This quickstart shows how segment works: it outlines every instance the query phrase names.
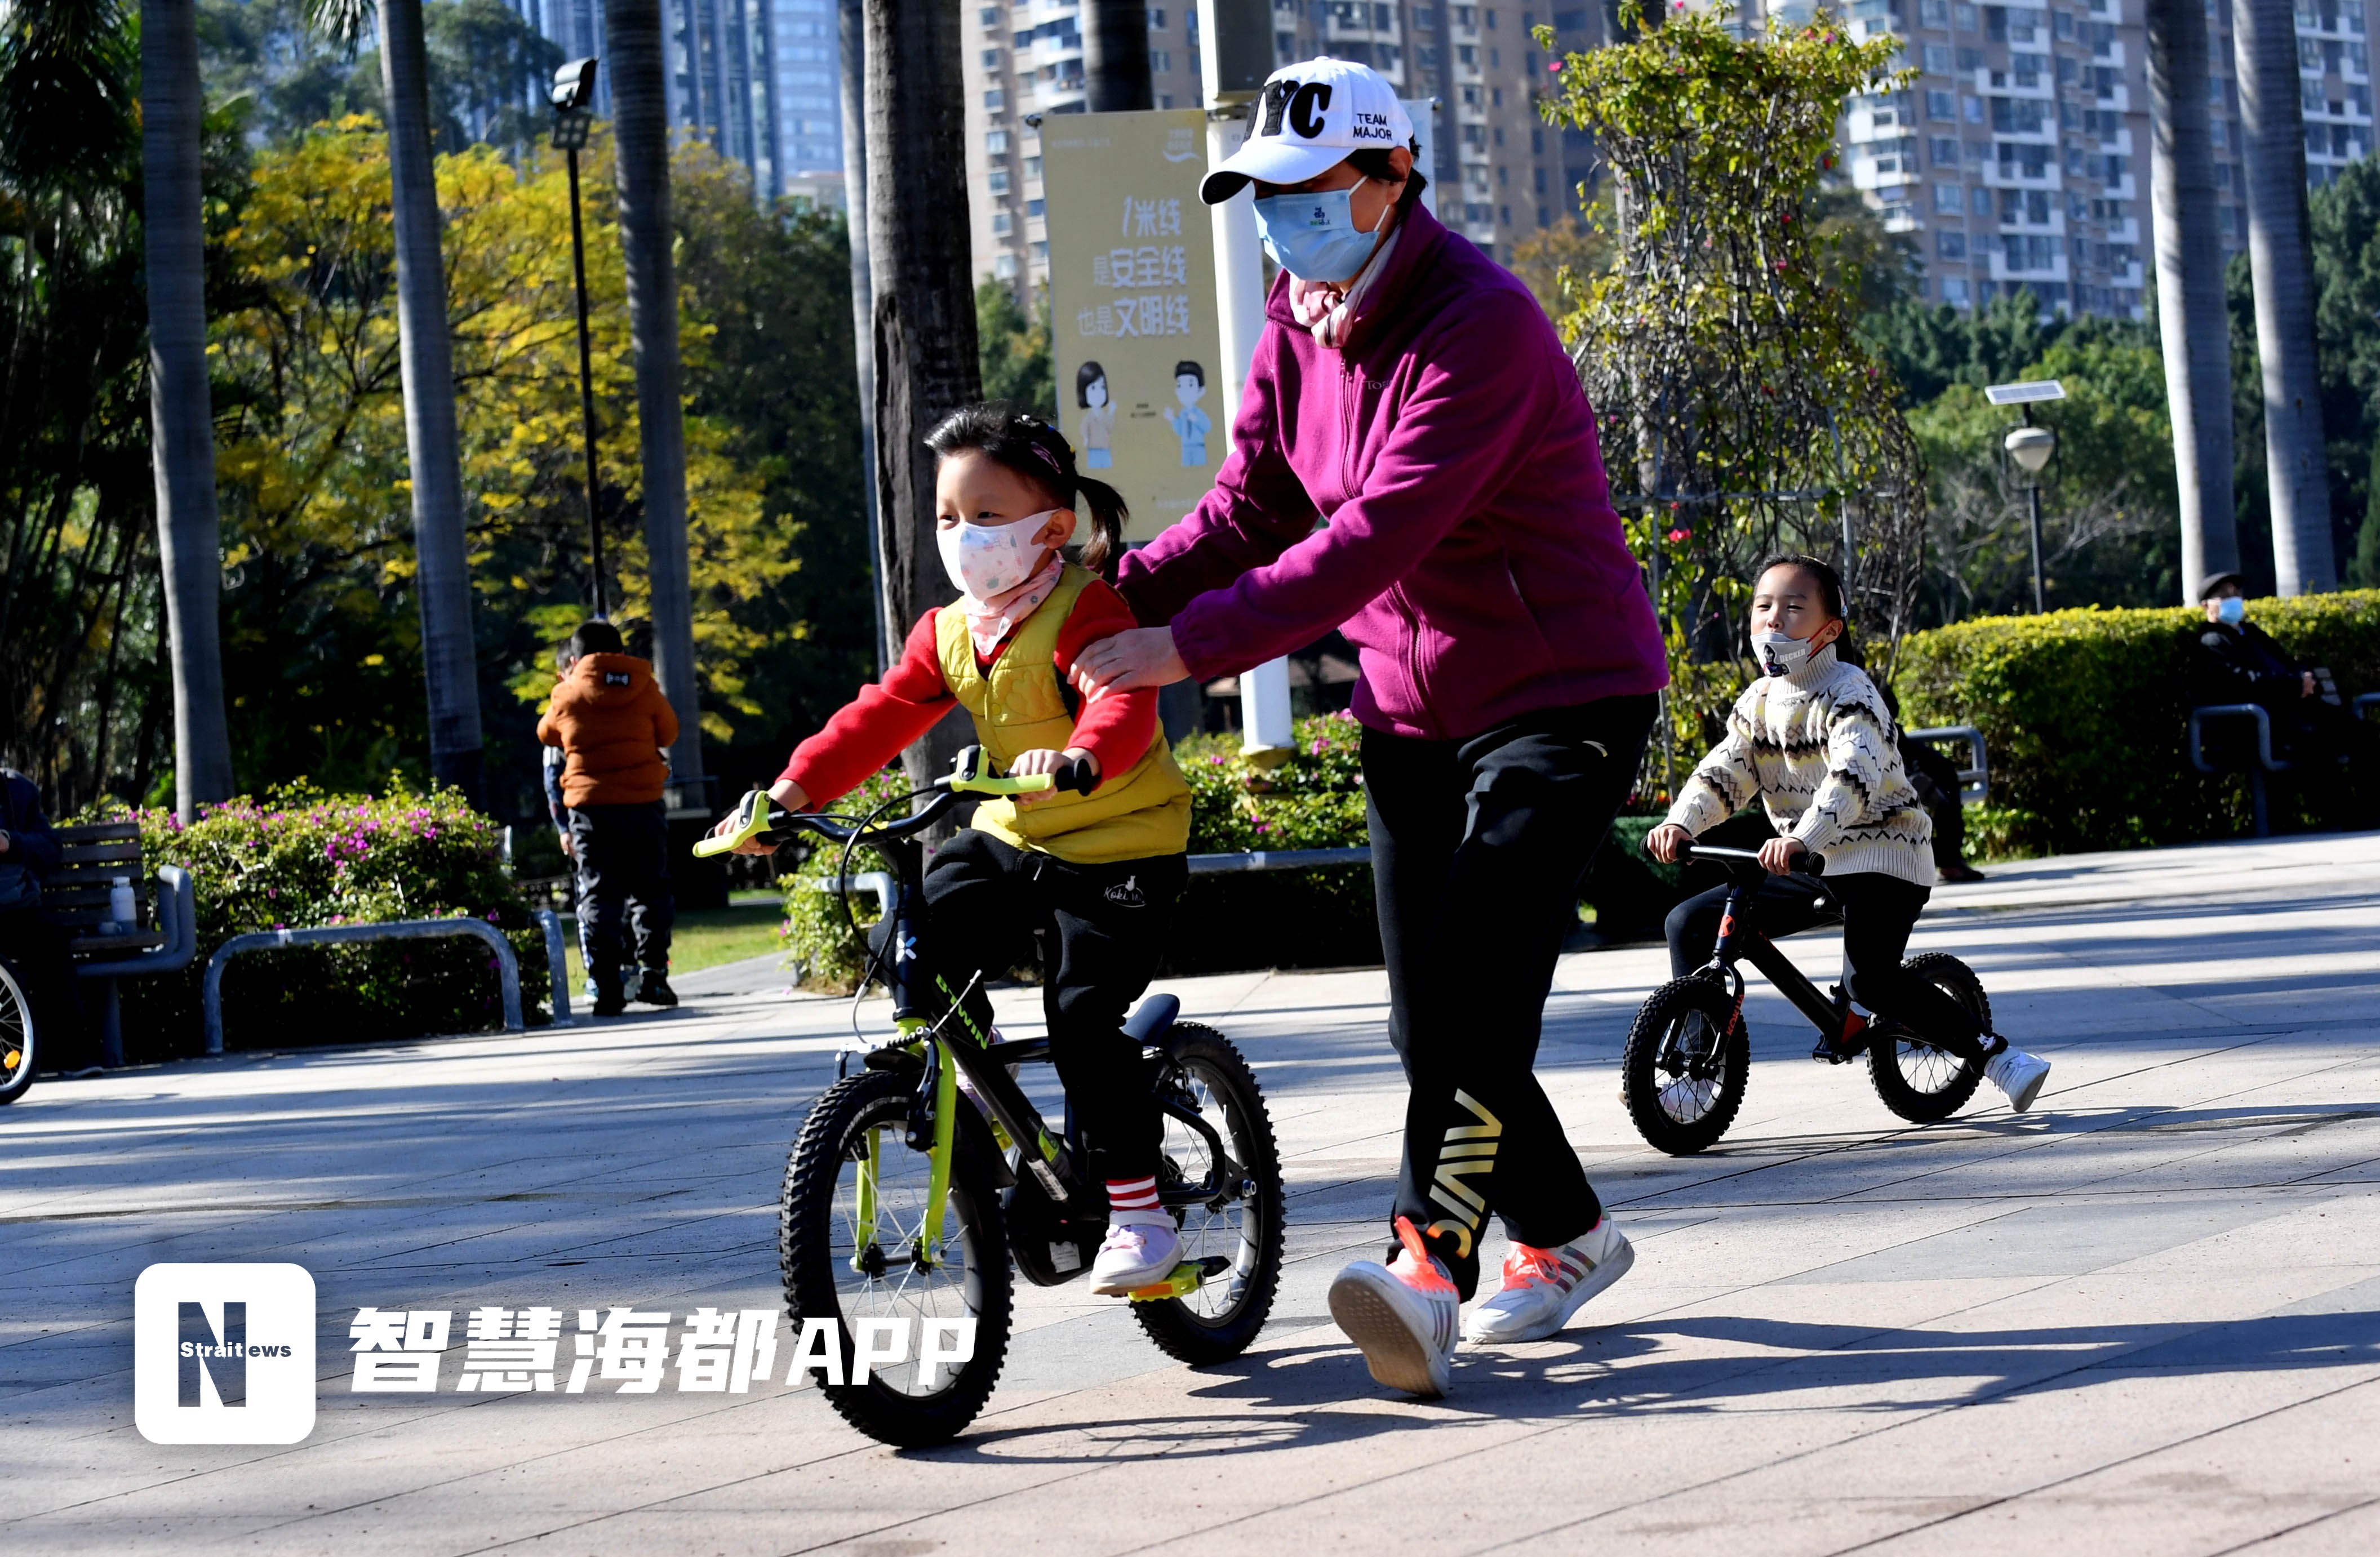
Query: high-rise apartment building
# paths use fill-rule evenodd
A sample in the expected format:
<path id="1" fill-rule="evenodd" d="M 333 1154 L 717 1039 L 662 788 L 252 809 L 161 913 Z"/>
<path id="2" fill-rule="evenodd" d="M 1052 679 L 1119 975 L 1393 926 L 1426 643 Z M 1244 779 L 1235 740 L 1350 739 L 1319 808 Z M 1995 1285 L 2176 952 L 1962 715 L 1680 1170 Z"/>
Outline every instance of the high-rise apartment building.
<path id="1" fill-rule="evenodd" d="M 781 193 L 786 166 L 778 106 L 779 79 L 775 61 L 776 10 L 799 9 L 800 0 L 663 0 L 670 120 L 699 136 L 723 157 L 744 163 L 763 198 Z M 570 57 L 604 56 L 602 0 L 511 0 L 517 15 Z M 604 117 L 612 113 L 609 71 L 599 72 L 595 112 Z M 834 66 L 832 11 L 825 6 L 830 101 Z M 807 0 L 810 6 L 824 6 L 824 0 Z M 832 139 L 839 149 L 839 120 Z"/>
<path id="2" fill-rule="evenodd" d="M 1851 182 L 1921 249 L 1926 299 L 1964 308 L 2026 287 L 2049 310 L 2143 318 L 2153 284 L 2145 27 L 2141 0 L 2070 0 L 2070 4 L 1988 6 L 1950 0 L 1852 0 L 1850 14 L 1856 36 L 1896 35 L 1918 78 L 1904 91 L 1853 99 L 1841 128 Z M 2299 0 L 2296 11 L 2310 184 L 2318 187 L 2373 146 L 2367 5 L 2361 0 Z M 2217 237 L 2229 252 L 2245 247 L 2245 193 L 2228 0 L 2209 0 L 2210 84 L 2220 203 Z"/>
<path id="3" fill-rule="evenodd" d="M 835 0 L 772 0 L 774 86 L 778 132 L 777 163 L 784 192 L 808 194 L 839 204 L 844 168 L 839 53 L 839 17 Z"/>
<path id="4" fill-rule="evenodd" d="M 1563 29 L 1565 47 L 1599 38 L 1599 8 L 1554 13 L 1423 0 L 1272 0 L 1274 57 L 1281 65 L 1325 54 L 1369 65 L 1408 99 L 1439 99 L 1434 170 L 1439 216 L 1494 255 L 1559 218 L 1575 203 L 1568 187 L 1585 175 L 1585 158 L 1537 118 L 1535 95 L 1548 66 L 1529 33 L 1540 19 Z M 979 273 L 1011 281 L 1022 291 L 1047 283 L 1047 247 L 1038 138 L 1027 116 L 1085 110 L 1079 0 L 970 0 L 964 14 L 974 253 Z M 1160 109 L 1201 103 L 1196 7 L 1169 1 L 1148 6 L 1154 101 Z"/>

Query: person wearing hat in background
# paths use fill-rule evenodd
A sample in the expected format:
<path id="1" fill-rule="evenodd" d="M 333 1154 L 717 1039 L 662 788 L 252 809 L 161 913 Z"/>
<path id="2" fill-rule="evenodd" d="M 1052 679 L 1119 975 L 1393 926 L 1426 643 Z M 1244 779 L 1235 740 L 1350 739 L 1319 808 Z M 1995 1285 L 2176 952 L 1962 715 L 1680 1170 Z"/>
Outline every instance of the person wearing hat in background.
<path id="1" fill-rule="evenodd" d="M 1424 1396 L 1447 1390 L 1462 1302 L 1473 1296 L 1488 1213 L 1500 1216 L 1510 1242 L 1500 1291 L 1475 1309 L 1465 1334 L 1475 1342 L 1514 1342 L 1549 1335 L 1629 1267 L 1633 1252 L 1602 1209 L 1533 1069 L 1546 999 L 1584 874 L 1631 787 L 1668 673 L 1658 627 L 1603 477 L 1594 417 L 1555 332 L 1525 285 L 1427 211 L 1411 123 L 1389 84 L 1364 66 L 1322 57 L 1275 72 L 1252 109 L 1248 140 L 1207 176 L 1201 197 L 1215 205 L 1251 184 L 1264 243 L 1281 267 L 1217 483 L 1194 513 L 1122 561 L 1118 586 L 1142 624 L 1088 647 L 1074 676 L 1085 694 L 1244 672 L 1338 628 L 1358 647 L 1363 676 L 1355 692 L 1377 897 L 1390 996 L 1390 1032 L 1411 1085 L 1389 1264 L 1358 1261 L 1332 1284 L 1332 1310 L 1381 1382 Z"/>
<path id="2" fill-rule="evenodd" d="M 662 794 L 669 770 L 662 754 L 678 737 L 678 720 L 645 659 L 627 655 L 618 628 L 601 619 L 583 622 L 570 640 L 571 661 L 537 728 L 540 742 L 562 749 L 565 759 L 560 779 L 570 854 L 576 866 L 582 954 L 596 992 L 594 1015 L 618 1015 L 626 1008 L 624 930 L 633 925 L 639 1003 L 674 1008 L 679 1001 L 666 981 L 674 911 Z"/>
<path id="3" fill-rule="evenodd" d="M 2253 703 L 2270 715 L 2274 756 L 2298 765 L 2327 766 L 2355 744 L 2355 726 L 2326 668 L 2301 664 L 2265 631 L 2246 620 L 2246 603 L 2239 573 L 2220 571 L 2203 581 L 2198 594 L 2207 621 L 2196 633 L 2196 701 L 2199 706 Z"/>

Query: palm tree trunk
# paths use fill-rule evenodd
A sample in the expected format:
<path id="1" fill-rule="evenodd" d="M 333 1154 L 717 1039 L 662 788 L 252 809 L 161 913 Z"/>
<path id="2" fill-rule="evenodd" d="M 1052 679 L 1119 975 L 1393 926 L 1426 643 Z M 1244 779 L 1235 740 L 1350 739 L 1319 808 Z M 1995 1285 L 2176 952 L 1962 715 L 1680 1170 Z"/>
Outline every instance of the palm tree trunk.
<path id="1" fill-rule="evenodd" d="M 219 645 L 220 527 L 216 499 L 205 315 L 202 203 L 200 149 L 202 110 L 194 0 L 141 0 L 141 88 L 146 276 L 150 325 L 151 410 L 159 542 L 169 631 L 175 706 L 176 809 L 187 824 L 200 803 L 228 800 L 235 790 Z"/>
<path id="2" fill-rule="evenodd" d="M 876 636 L 875 661 L 880 677 L 896 658 L 900 646 L 886 634 L 886 599 L 882 585 L 882 536 L 878 523 L 873 416 L 875 380 L 872 335 L 872 295 L 868 244 L 868 193 L 865 100 L 866 23 L 862 0 L 841 0 L 838 6 L 840 99 L 846 220 L 856 350 L 861 467 Z"/>
<path id="3" fill-rule="evenodd" d="M 420 0 L 379 0 L 378 19 L 391 164 L 401 360 L 432 777 L 438 785 L 460 787 L 476 806 L 483 801 L 482 741 L 445 282 L 429 123 L 426 64 Z"/>
<path id="4" fill-rule="evenodd" d="M 1155 106 L 1148 53 L 1148 19 L 1146 0 L 1084 0 L 1082 24 L 1088 112 L 1146 111 Z"/>
<path id="5" fill-rule="evenodd" d="M 2184 604 L 2193 600 L 2201 579 L 2211 573 L 2235 571 L 2240 562 L 2232 495 L 2232 433 L 2228 331 L 2220 247 L 2215 240 L 2216 208 L 2208 108 L 2209 47 L 2202 0 L 2147 0 L 2146 14 L 2151 116 L 2153 220 L 2160 328 L 2175 449 L 2182 551 L 2180 591 Z"/>
<path id="6" fill-rule="evenodd" d="M 2249 244 L 2264 402 L 2269 492 L 2277 591 L 2284 596 L 2329 590 L 2337 584 L 2313 320 L 2314 300 L 2299 68 L 2292 0 L 2236 0 L 2232 6 L 2234 49 L 2248 175 Z"/>
<path id="7" fill-rule="evenodd" d="M 923 437 L 942 416 L 981 396 L 973 296 L 964 150 L 964 104 L 958 0 L 864 0 L 868 238 L 873 308 L 875 470 L 887 628 L 897 633 L 950 597 L 935 539 L 935 463 Z M 964 724 L 947 719 L 903 755 L 913 784 L 929 778 L 966 740 Z"/>
<path id="8" fill-rule="evenodd" d="M 703 777 L 688 568 L 685 451 L 671 210 L 668 115 L 662 12 L 659 0 L 614 0 L 604 7 L 605 39 L 611 61 L 619 204 L 639 412 L 641 472 L 656 677 L 680 718 L 680 739 L 671 751 L 674 780 L 682 786 Z"/>

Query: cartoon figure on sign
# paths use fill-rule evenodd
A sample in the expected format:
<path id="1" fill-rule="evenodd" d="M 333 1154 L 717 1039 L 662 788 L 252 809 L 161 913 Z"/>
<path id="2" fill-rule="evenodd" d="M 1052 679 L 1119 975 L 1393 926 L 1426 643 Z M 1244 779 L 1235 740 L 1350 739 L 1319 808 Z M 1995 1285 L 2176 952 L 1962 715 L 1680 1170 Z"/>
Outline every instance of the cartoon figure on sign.
<path id="1" fill-rule="evenodd" d="M 1163 414 L 1181 443 L 1181 465 L 1203 467 L 1208 464 L 1206 442 L 1212 420 L 1197 404 L 1206 392 L 1204 371 L 1198 363 L 1184 360 L 1177 363 L 1174 372 L 1175 392 L 1181 410 L 1167 409 Z"/>
<path id="2" fill-rule="evenodd" d="M 1112 467 L 1111 449 L 1114 412 L 1105 370 L 1097 360 L 1084 362 L 1077 372 L 1077 401 L 1084 413 L 1079 423 L 1083 465 L 1086 468 L 1103 469 Z"/>

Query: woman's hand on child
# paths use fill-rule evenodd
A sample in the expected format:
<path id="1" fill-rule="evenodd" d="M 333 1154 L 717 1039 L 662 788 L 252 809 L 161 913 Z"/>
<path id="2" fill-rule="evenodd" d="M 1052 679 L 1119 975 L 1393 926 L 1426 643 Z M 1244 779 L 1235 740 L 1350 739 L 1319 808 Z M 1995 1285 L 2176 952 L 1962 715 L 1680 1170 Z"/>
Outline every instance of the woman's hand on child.
<path id="1" fill-rule="evenodd" d="M 1076 658 L 1069 676 L 1076 689 L 1086 697 L 1168 684 L 1188 678 L 1190 672 L 1177 651 L 1170 626 L 1123 630 L 1087 646 Z"/>
<path id="2" fill-rule="evenodd" d="M 1682 851 L 1692 842 L 1692 835 L 1683 827 L 1664 822 L 1646 834 L 1645 843 L 1645 850 L 1655 860 L 1665 864 L 1674 863 Z"/>
<path id="3" fill-rule="evenodd" d="M 1036 749 L 1020 754 L 1006 770 L 1011 777 L 1055 773 L 1079 758 L 1087 761 L 1095 777 L 1099 773 L 1097 758 L 1086 749 L 1071 747 L 1063 750 Z M 1060 791 L 1055 789 L 1017 794 L 1012 798 L 1019 807 L 1042 803 L 1055 797 Z"/>
<path id="4" fill-rule="evenodd" d="M 1800 841 L 1786 836 L 1769 839 L 1764 843 L 1758 852 L 1760 863 L 1771 875 L 1789 875 L 1795 867 L 1797 857 L 1805 851 Z"/>

